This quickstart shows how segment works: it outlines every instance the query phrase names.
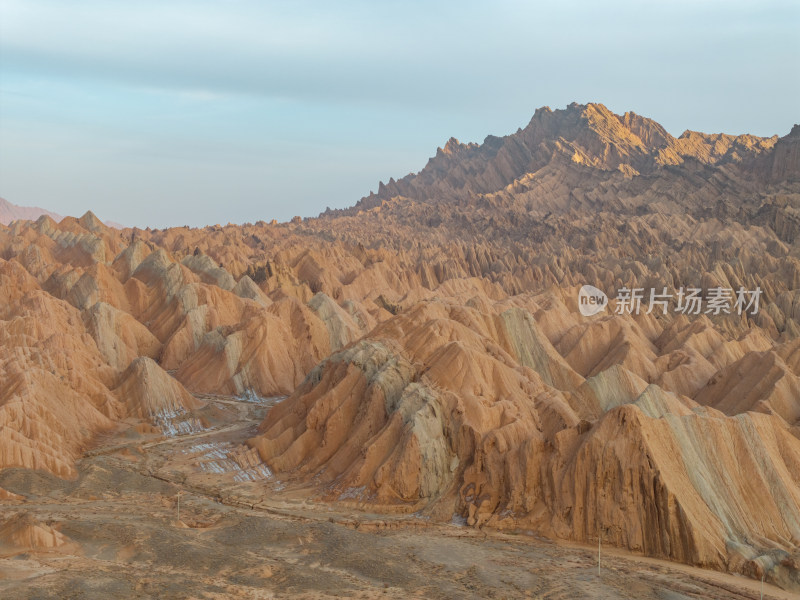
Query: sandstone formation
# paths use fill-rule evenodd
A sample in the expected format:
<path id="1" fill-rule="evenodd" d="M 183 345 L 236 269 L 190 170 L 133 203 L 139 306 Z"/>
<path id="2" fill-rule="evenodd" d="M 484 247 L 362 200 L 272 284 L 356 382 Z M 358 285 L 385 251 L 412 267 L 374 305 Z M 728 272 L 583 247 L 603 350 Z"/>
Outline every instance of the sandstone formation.
<path id="1" fill-rule="evenodd" d="M 146 357 L 139 357 L 133 361 L 123 375 L 121 383 L 115 390 L 116 396 L 126 401 L 126 414 L 150 420 L 158 420 L 199 406 L 198 401 L 184 389 L 182 385 L 172 378 L 151 359 Z"/>
<path id="2" fill-rule="evenodd" d="M 768 138 L 687 132 L 676 138 L 653 121 L 632 113 L 617 116 L 601 105 L 571 105 L 563 110 L 538 109 L 525 129 L 475 145 L 449 140 L 420 172 L 385 184 L 351 208 L 285 223 L 140 230 L 108 228 L 92 214 L 56 221 L 46 216 L 0 228 L 0 466 L 42 469 L 66 478 L 94 436 L 129 418 L 162 426 L 172 415 L 199 407 L 192 393 L 290 397 L 271 409 L 250 445 L 281 480 L 325 500 L 449 521 L 455 516 L 471 526 L 533 532 L 580 542 L 603 542 L 654 556 L 751 575 L 773 570 L 800 552 L 800 129 Z M 626 315 L 614 293 L 624 287 L 649 289 L 761 290 L 759 311 L 680 313 L 674 294 L 663 309 Z M 578 289 L 588 283 L 610 294 L 608 309 L 588 318 L 578 311 Z"/>
<path id="3" fill-rule="evenodd" d="M 609 542 L 649 554 L 722 569 L 748 551 L 753 535 L 790 554 L 800 538 L 800 440 L 780 415 L 730 410 L 731 417 L 663 386 L 645 383 L 651 361 L 625 364 L 619 349 L 638 339 L 641 354 L 650 349 L 655 363 L 686 352 L 686 341 L 660 357 L 645 331 L 629 317 L 607 316 L 595 320 L 596 326 L 631 332 L 627 340 L 615 334 L 610 348 L 603 336 L 582 337 L 583 355 L 621 356 L 623 360 L 584 380 L 580 373 L 596 369 L 563 360 L 524 307 L 488 314 L 466 307 L 434 301 L 387 320 L 365 339 L 329 358 L 313 370 L 291 398 L 271 411 L 254 445 L 273 469 L 303 477 L 314 474 L 331 498 L 367 500 L 405 511 L 425 509 L 442 518 L 463 514 L 469 524 L 515 529 L 529 528 L 562 538 L 586 540 L 602 535 Z M 796 410 L 800 395 L 788 393 L 786 403 Z M 662 330 L 648 333 L 668 347 Z"/>
<path id="4" fill-rule="evenodd" d="M 75 546 L 68 538 L 52 526 L 39 522 L 29 514 L 21 512 L 0 523 L 0 554 L 7 555 L 12 555 L 28 551 L 44 552 L 58 550 L 62 551 L 67 550 Z"/>

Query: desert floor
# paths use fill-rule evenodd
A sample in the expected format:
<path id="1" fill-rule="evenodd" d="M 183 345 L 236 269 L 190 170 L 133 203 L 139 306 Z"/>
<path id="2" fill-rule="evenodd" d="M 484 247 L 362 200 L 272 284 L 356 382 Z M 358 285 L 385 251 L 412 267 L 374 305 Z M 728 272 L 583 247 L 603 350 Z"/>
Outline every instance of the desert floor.
<path id="1" fill-rule="evenodd" d="M 409 598 L 522 598 L 739 599 L 760 597 L 760 582 L 640 557 L 604 547 L 601 572 L 597 568 L 597 549 L 558 543 L 532 536 L 491 533 L 452 524 L 435 524 L 416 516 L 371 515 L 367 510 L 312 501 L 284 488 L 259 465 L 250 467 L 237 458 L 242 442 L 256 433 L 256 427 L 274 400 L 245 401 L 227 397 L 206 397 L 208 404 L 185 421 L 184 433 L 170 436 L 137 433 L 132 423 L 105 437 L 78 462 L 78 477 L 68 482 L 39 471 L 8 469 L 0 473 L 0 487 L 27 498 L 22 502 L 0 502 L 4 520 L 20 512 L 66 536 L 66 542 L 54 548 L 29 551 L 0 546 L 0 598 L 219 598 Z M 766 585 L 763 598 L 791 598 L 791 594 Z"/>

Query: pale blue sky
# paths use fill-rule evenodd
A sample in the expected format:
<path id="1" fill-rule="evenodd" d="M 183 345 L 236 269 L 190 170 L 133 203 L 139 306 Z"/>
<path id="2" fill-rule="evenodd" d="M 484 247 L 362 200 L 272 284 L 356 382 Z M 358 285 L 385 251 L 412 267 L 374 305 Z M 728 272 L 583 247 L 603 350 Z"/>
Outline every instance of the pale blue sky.
<path id="1" fill-rule="evenodd" d="M 588 2 L 430 2 L 182 1 L 0 0 L 0 196 L 16 204 L 37 205 L 65 214 L 79 215 L 90 208 L 103 218 L 137 226 L 198 225 L 314 216 L 327 207 L 348 207 L 383 181 L 418 170 L 450 136 L 479 143 L 487 134 L 504 135 L 526 125 L 537 106 L 562 107 L 571 102 L 599 101 L 618 112 L 629 110 L 654 118 L 676 135 L 688 128 L 702 131 L 785 135 L 800 118 L 800 3 L 755 1 Z"/>

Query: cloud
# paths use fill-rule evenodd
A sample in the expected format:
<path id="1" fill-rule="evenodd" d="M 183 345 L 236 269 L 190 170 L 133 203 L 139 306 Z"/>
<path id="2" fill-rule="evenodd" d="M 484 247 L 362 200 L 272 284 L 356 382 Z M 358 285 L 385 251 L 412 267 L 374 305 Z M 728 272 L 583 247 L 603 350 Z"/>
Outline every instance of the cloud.
<path id="1" fill-rule="evenodd" d="M 406 36 L 374 21 L 377 15 L 363 4 L 364 14 L 343 13 L 326 3 L 282 3 L 238 2 L 234 3 L 182 2 L 169 3 L 45 2 L 35 1 L 2 3 L 2 36 L 0 46 L 6 68 L 54 77 L 72 77 L 169 90 L 188 90 L 192 92 L 253 94 L 284 97 L 324 95 L 352 99 L 382 92 L 375 82 L 393 76 L 403 80 L 409 63 L 415 62 L 419 40 L 413 41 L 413 30 Z"/>
<path id="2" fill-rule="evenodd" d="M 478 107 L 512 88 L 531 89 L 531 82 L 564 84 L 567 78 L 593 78 L 596 74 L 614 81 L 615 70 L 657 67 L 666 48 L 675 58 L 690 56 L 703 63 L 711 50 L 705 40 L 709 16 L 713 16 L 717 33 L 754 22 L 746 5 L 725 4 L 726 10 L 710 9 L 715 3 L 684 4 L 684 11 L 658 9 L 631 2 L 597 5 L 593 3 L 464 2 L 266 2 L 245 1 L 140 2 L 7 0 L 0 5 L 3 26 L 0 47 L 6 68 L 52 77 L 102 80 L 107 83 L 211 94 L 248 94 L 288 98 L 323 98 L 327 101 L 364 102 L 428 105 L 443 101 L 466 107 Z M 674 27 L 690 28 L 698 34 L 675 40 Z"/>
<path id="3" fill-rule="evenodd" d="M 164 1 L 114 2 L 102 1 L 4 0 L 0 6 L 3 26 L 0 47 L 5 68 L 51 77 L 101 80 L 107 83 L 198 94 L 247 94 L 284 98 L 324 99 L 329 102 L 377 102 L 385 104 L 431 106 L 443 102 L 474 109 L 506 97 L 540 86 L 573 88 L 582 79 L 592 80 L 599 92 L 604 81 L 616 83 L 623 69 L 634 78 L 649 66 L 658 70 L 668 61 L 690 74 L 693 62 L 713 67 L 744 52 L 739 39 L 724 36 L 768 19 L 771 27 L 782 27 L 790 34 L 792 19 L 780 21 L 749 3 L 678 3 L 683 9 L 653 7 L 637 2 L 596 3 L 465 2 L 346 2 Z M 708 20 L 713 17 L 717 47 L 709 47 Z M 748 54 L 760 54 L 756 44 L 746 47 Z M 676 27 L 683 29 L 680 41 L 674 36 Z"/>

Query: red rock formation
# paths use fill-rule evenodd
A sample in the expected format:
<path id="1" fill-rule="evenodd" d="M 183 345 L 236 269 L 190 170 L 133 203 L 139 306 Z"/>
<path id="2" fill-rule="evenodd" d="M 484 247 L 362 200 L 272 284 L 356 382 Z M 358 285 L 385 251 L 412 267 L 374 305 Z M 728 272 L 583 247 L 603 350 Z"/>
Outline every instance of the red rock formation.
<path id="1" fill-rule="evenodd" d="M 74 462 L 93 436 L 129 416 L 160 423 L 169 415 L 197 406 L 190 392 L 292 396 L 272 409 L 251 444 L 279 477 L 337 502 L 370 501 L 374 510 L 419 511 L 445 521 L 457 514 L 474 526 L 532 530 L 562 539 L 605 542 L 693 564 L 750 572 L 754 558 L 769 565 L 800 547 L 800 296 L 800 265 L 795 246 L 800 230 L 800 172 L 797 128 L 781 139 L 686 132 L 676 139 L 653 121 L 635 114 L 616 115 L 601 105 L 572 105 L 563 110 L 540 109 L 518 133 L 469 145 L 451 139 L 420 172 L 388 183 L 353 207 L 290 223 L 154 230 L 108 228 L 91 213 L 57 222 L 46 216 L 0 228 L 0 467 L 42 468 L 64 477 L 74 475 Z M 762 289 L 759 314 L 681 314 L 674 308 L 636 316 L 617 314 L 614 292 L 625 286 L 675 290 L 681 287 Z M 578 288 L 588 282 L 613 296 L 607 311 L 585 318 L 578 312 Z"/>

